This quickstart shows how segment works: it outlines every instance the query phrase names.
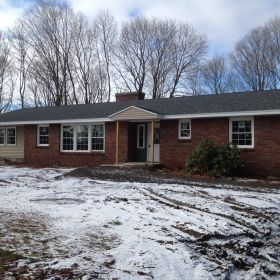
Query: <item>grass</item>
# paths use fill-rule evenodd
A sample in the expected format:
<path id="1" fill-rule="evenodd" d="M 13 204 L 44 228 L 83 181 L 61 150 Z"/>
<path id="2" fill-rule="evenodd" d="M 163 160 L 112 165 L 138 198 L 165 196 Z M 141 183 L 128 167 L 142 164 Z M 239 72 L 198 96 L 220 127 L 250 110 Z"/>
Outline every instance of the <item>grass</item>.
<path id="1" fill-rule="evenodd" d="M 22 256 L 18 254 L 14 253 L 10 251 L 4 250 L 0 248 L 0 276 L 4 274 L 4 273 L 7 269 L 7 265 L 8 265 L 20 259 L 22 259 Z"/>

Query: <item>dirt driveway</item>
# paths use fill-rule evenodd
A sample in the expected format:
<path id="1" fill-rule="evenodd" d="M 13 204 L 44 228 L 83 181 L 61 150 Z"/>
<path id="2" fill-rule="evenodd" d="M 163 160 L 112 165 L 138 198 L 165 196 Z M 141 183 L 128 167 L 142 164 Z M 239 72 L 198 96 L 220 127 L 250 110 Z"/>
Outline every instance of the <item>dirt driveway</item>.
<path id="1" fill-rule="evenodd" d="M 179 178 L 172 178 L 152 173 L 151 179 L 141 182 L 135 182 L 140 171 L 133 173 L 106 169 L 81 174 L 81 170 L 59 169 L 35 169 L 0 166 L 0 259 L 4 265 L 0 266 L 0 276 L 5 279 L 173 279 L 280 279 L 280 190 L 276 187 L 262 187 L 230 185 L 225 183 L 202 182 L 181 182 Z M 115 172 L 120 178 L 116 182 L 112 181 Z M 125 177 L 120 177 L 121 172 L 129 176 L 124 183 Z"/>

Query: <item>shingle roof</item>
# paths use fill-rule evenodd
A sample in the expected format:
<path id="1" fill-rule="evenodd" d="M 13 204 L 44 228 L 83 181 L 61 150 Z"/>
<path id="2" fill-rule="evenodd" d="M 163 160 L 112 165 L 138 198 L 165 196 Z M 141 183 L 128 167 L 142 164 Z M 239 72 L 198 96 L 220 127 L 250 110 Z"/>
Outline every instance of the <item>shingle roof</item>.
<path id="1" fill-rule="evenodd" d="M 106 118 L 113 114 L 130 106 L 135 106 L 161 115 L 200 114 L 215 113 L 238 112 L 272 110 L 280 110 L 280 90 L 269 91 L 254 93 L 256 92 L 230 93 L 225 94 L 193 96 L 185 97 L 167 98 L 152 100 L 146 99 L 146 100 L 93 104 L 73 105 L 54 107 L 27 108 L 10 112 L 0 115 L 0 123 L 11 122 L 27 122 L 34 121 L 84 119 Z"/>

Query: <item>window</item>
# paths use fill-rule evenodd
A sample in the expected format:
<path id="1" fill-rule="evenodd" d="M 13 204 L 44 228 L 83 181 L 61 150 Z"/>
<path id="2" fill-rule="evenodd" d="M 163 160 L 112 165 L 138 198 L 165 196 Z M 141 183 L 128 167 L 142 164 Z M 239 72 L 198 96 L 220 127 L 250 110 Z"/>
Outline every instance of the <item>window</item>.
<path id="1" fill-rule="evenodd" d="M 95 151 L 104 151 L 104 125 L 100 124 L 95 124 L 97 125 L 92 125 L 92 150 Z"/>
<path id="2" fill-rule="evenodd" d="M 181 139 L 191 139 L 191 121 L 189 120 L 179 120 L 179 121 L 178 138 Z"/>
<path id="3" fill-rule="evenodd" d="M 69 125 L 65 126 L 63 126 L 62 136 L 63 134 L 62 148 L 63 150 L 68 151 L 74 150 L 74 127 Z"/>
<path id="4" fill-rule="evenodd" d="M 137 127 L 138 132 L 137 135 L 138 135 L 137 140 L 137 148 L 142 149 L 146 148 L 145 147 L 145 124 L 139 124 Z"/>
<path id="5" fill-rule="evenodd" d="M 9 145 L 16 145 L 16 128 L 7 128 L 6 131 L 6 144 Z"/>
<path id="6" fill-rule="evenodd" d="M 237 119 L 231 119 L 230 122 L 230 143 L 237 146 L 237 147 L 244 148 L 252 148 L 254 145 L 254 125 L 253 118 L 245 118 L 239 119 L 241 118 Z"/>
<path id="7" fill-rule="evenodd" d="M 0 145 L 4 145 L 5 143 L 5 128 L 2 128 L 1 126 L 0 131 Z"/>
<path id="8" fill-rule="evenodd" d="M 61 132 L 62 137 L 61 140 L 61 150 L 64 151 L 84 152 L 97 151 L 104 151 L 105 144 L 104 143 L 105 133 L 104 128 L 104 124 L 73 124 L 71 125 L 63 125 Z"/>
<path id="9" fill-rule="evenodd" d="M 81 125 L 77 126 L 77 150 L 80 151 L 84 151 L 88 150 L 88 126 L 86 125 Z"/>
<path id="10" fill-rule="evenodd" d="M 37 145 L 40 146 L 49 146 L 49 125 L 39 125 L 38 128 L 38 136 Z"/>

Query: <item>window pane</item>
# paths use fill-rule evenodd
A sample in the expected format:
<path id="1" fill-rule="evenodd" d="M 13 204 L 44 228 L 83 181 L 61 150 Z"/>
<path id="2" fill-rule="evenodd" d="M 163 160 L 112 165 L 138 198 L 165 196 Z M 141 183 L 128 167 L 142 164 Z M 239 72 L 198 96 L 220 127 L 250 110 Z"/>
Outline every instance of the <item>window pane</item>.
<path id="1" fill-rule="evenodd" d="M 160 144 L 160 128 L 154 128 L 154 144 Z"/>
<path id="2" fill-rule="evenodd" d="M 77 127 L 77 150 L 88 150 L 88 126 L 86 125 L 82 125 Z"/>
<path id="3" fill-rule="evenodd" d="M 92 137 L 104 137 L 103 125 L 93 125 L 92 128 Z"/>
<path id="4" fill-rule="evenodd" d="M 49 127 L 47 126 L 43 126 L 45 127 L 39 127 L 39 144 L 42 145 L 48 145 L 49 143 Z"/>
<path id="5" fill-rule="evenodd" d="M 232 144 L 239 146 L 251 146 L 252 144 L 252 122 L 249 120 L 246 120 L 242 121 L 232 121 Z"/>
<path id="6" fill-rule="evenodd" d="M 190 123 L 189 121 L 184 121 L 186 122 L 180 122 L 180 134 L 179 134 L 181 138 L 189 138 L 191 134 Z"/>
<path id="7" fill-rule="evenodd" d="M 104 149 L 104 125 L 100 124 L 96 124 L 98 125 L 92 125 L 92 145 L 91 149 L 94 151 L 103 151 Z"/>
<path id="8" fill-rule="evenodd" d="M 104 149 L 104 138 L 92 138 L 92 150 L 95 151 L 103 151 Z"/>
<path id="9" fill-rule="evenodd" d="M 0 128 L 0 144 L 3 145 L 5 144 L 5 128 Z"/>
<path id="10" fill-rule="evenodd" d="M 16 129 L 14 128 L 7 128 L 7 144 L 10 145 L 15 145 L 16 143 Z"/>
<path id="11" fill-rule="evenodd" d="M 74 128 L 71 126 L 63 126 L 63 150 L 73 150 L 74 148 L 74 143 L 73 139 L 74 135 Z"/>

